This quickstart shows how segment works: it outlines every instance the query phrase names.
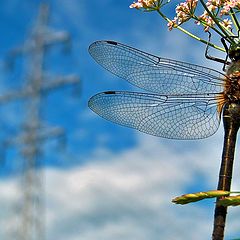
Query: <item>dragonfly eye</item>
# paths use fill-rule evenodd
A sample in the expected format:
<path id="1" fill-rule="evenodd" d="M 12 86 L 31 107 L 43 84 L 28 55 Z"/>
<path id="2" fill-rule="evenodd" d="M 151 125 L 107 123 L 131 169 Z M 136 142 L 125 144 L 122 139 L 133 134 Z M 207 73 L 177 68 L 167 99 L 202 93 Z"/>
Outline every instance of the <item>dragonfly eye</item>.
<path id="1" fill-rule="evenodd" d="M 231 47 L 230 45 L 229 52 L 229 56 L 232 61 L 236 61 L 240 60 L 240 46 L 236 45 L 232 45 Z"/>
<path id="2" fill-rule="evenodd" d="M 240 51 L 231 51 L 230 53 L 229 51 L 229 56 L 232 61 L 236 61 L 240 60 Z"/>

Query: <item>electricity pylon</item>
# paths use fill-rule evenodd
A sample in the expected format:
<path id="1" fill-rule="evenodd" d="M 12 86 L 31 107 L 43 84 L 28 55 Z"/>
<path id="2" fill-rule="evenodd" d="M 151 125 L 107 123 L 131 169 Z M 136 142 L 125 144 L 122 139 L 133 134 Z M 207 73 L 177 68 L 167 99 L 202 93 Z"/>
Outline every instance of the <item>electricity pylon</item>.
<path id="1" fill-rule="evenodd" d="M 21 134 L 10 138 L 4 141 L 4 146 L 13 147 L 19 147 L 23 159 L 22 170 L 22 183 L 21 187 L 23 194 L 23 199 L 20 206 L 21 214 L 21 219 L 19 228 L 14 238 L 22 240 L 44 240 L 45 236 L 44 223 L 44 207 L 43 200 L 44 192 L 43 179 L 43 172 L 41 168 L 41 156 L 43 152 L 42 143 L 49 138 L 58 138 L 65 134 L 64 129 L 60 127 L 49 127 L 44 124 L 41 119 L 42 99 L 45 95 L 50 93 L 53 89 L 61 88 L 68 85 L 72 85 L 76 87 L 80 82 L 79 78 L 75 75 L 57 77 L 53 80 L 49 81 L 48 75 L 44 70 L 44 61 L 45 55 L 49 47 L 59 42 L 68 44 L 70 40 L 70 35 L 64 31 L 54 31 L 48 27 L 49 6 L 43 3 L 40 7 L 38 17 L 36 23 L 33 27 L 28 38 L 22 46 L 12 50 L 8 56 L 8 62 L 11 62 L 15 57 L 19 55 L 28 57 L 27 66 L 27 74 L 24 85 L 21 89 L 13 91 L 0 95 L 0 104 L 6 103 L 10 101 L 15 101 L 20 99 L 24 99 L 26 103 L 24 110 L 25 118 L 23 122 Z"/>

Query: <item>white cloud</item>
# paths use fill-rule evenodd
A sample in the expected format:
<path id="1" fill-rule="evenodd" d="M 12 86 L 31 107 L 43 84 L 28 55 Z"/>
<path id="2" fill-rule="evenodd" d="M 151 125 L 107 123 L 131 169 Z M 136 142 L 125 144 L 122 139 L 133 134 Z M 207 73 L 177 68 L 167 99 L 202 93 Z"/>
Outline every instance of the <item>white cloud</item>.
<path id="1" fill-rule="evenodd" d="M 208 190 L 216 187 L 217 176 L 221 154 L 222 138 L 218 139 L 219 132 L 216 136 L 204 141 L 199 141 L 195 146 L 193 142 L 179 142 L 159 139 L 139 133 L 139 144 L 134 148 L 115 154 L 107 149 L 97 149 L 90 159 L 86 159 L 86 165 L 81 167 L 66 170 L 50 168 L 46 170 L 46 206 L 47 220 L 46 227 L 48 240 L 56 239 L 61 240 L 100 240 L 127 240 L 192 239 L 196 240 L 209 239 L 212 231 L 213 209 L 213 201 L 208 201 L 209 207 L 198 203 L 187 206 L 176 206 L 171 203 L 171 198 L 193 188 L 195 191 Z M 185 35 L 172 32 L 165 36 L 160 35 L 161 27 L 156 24 L 151 30 L 157 35 L 148 34 L 132 25 L 125 36 L 120 30 L 115 39 L 127 39 L 130 32 L 134 42 L 138 38 L 137 47 L 143 50 L 150 51 L 158 55 L 178 59 L 187 54 L 194 54 L 204 60 L 202 49 L 200 54 L 199 48 L 190 49 L 189 40 L 184 41 Z M 0 219 L 0 239 L 7 239 L 6 234 L 11 234 L 15 226 L 16 213 L 13 206 L 17 206 L 21 192 L 17 178 L 0 183 L 1 196 L 0 201 L 1 208 Z M 83 31 L 86 36 L 97 31 L 85 24 L 80 25 L 90 12 L 79 11 L 79 1 L 73 0 L 70 5 L 68 1 L 64 0 L 59 8 L 68 12 L 62 12 L 63 18 L 58 21 L 65 20 Z M 229 212 L 227 228 L 227 232 L 232 234 L 239 229 L 238 218 L 240 211 L 236 208 L 232 208 Z M 235 180 L 232 187 L 237 190 L 239 181 Z M 236 179 L 239 171 L 237 170 L 234 177 Z M 89 117 L 86 111 L 85 118 Z M 141 17 L 143 22 L 147 20 Z M 106 141 L 103 136 L 102 141 Z"/>
<path id="2" fill-rule="evenodd" d="M 209 206 L 197 203 L 186 206 L 172 205 L 171 200 L 174 196 L 184 193 L 189 186 L 196 185 L 195 190 L 207 190 L 215 185 L 216 177 L 218 170 L 218 148 L 214 149 L 214 142 L 218 141 L 216 137 L 206 140 L 195 147 L 177 150 L 179 145 L 187 146 L 185 142 L 172 141 L 172 145 L 166 144 L 164 140 L 140 134 L 139 143 L 137 147 L 123 152 L 117 155 L 106 150 L 100 152 L 84 166 L 67 170 L 51 169 L 46 170 L 46 183 L 47 239 L 90 240 L 102 239 L 106 240 L 135 239 L 145 240 L 150 239 L 192 239 L 196 240 L 209 239 L 212 231 L 213 209 L 213 201 L 208 202 Z M 16 181 L 9 181 L 0 185 L 1 199 L 1 207 L 13 202 L 19 194 Z M 232 234 L 236 231 L 238 211 L 236 207 L 229 215 L 228 232 Z M 5 212 L 4 219 L 0 220 L 6 226 L 12 224 L 13 215 Z M 201 176 L 201 179 L 207 189 L 201 189 L 205 186 L 196 186 L 200 183 L 196 176 Z"/>

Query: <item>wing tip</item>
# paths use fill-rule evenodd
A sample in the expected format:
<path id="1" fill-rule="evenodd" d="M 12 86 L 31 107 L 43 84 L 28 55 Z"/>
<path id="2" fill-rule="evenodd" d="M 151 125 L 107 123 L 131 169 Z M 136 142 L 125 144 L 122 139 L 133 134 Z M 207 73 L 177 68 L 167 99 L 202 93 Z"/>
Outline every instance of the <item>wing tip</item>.
<path id="1" fill-rule="evenodd" d="M 93 109 L 93 105 L 95 104 L 93 104 L 95 100 L 97 95 L 99 95 L 100 94 L 96 94 L 96 95 L 94 95 L 91 97 L 90 98 L 88 101 L 88 106 L 93 112 L 94 110 Z"/>
<path id="2" fill-rule="evenodd" d="M 93 105 L 94 105 L 93 103 L 99 96 L 104 95 L 113 95 L 118 93 L 115 91 L 106 91 L 104 92 L 98 93 L 90 98 L 88 101 L 88 107 L 93 110 Z"/>
<path id="3" fill-rule="evenodd" d="M 93 46 L 101 44 L 107 44 L 114 45 L 118 45 L 119 43 L 115 41 L 111 40 L 100 40 L 96 41 L 90 44 L 88 50 L 89 52 Z"/>

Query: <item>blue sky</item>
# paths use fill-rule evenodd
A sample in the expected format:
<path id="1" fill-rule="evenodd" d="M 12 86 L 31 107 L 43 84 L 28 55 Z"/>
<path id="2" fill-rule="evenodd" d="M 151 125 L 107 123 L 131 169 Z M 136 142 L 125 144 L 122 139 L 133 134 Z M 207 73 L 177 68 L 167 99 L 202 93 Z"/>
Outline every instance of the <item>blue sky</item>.
<path id="1" fill-rule="evenodd" d="M 165 23 L 154 13 L 149 14 L 129 9 L 130 1 L 102 0 L 104 1 L 49 0 L 51 11 L 50 25 L 53 29 L 69 31 L 72 37 L 72 51 L 70 55 L 63 55 L 60 44 L 50 51 L 46 63 L 46 69 L 54 74 L 77 74 L 81 80 L 81 91 L 72 96 L 72 88 L 56 91 L 45 98 L 43 104 L 43 120 L 51 126 L 59 125 L 67 130 L 67 148 L 60 152 L 56 141 L 49 141 L 43 145 L 44 153 L 43 157 L 45 177 L 46 227 L 47 240 L 60 239 L 77 240 L 115 239 L 127 240 L 192 239 L 209 239 L 211 235 L 214 205 L 212 200 L 185 206 L 176 206 L 171 203 L 172 197 L 191 191 L 202 191 L 216 188 L 221 155 L 223 132 L 221 125 L 218 132 L 208 139 L 195 141 L 179 141 L 157 138 L 103 120 L 88 109 L 87 102 L 90 97 L 98 92 L 110 90 L 134 90 L 134 87 L 107 72 L 95 63 L 88 53 L 88 45 L 97 40 L 115 40 L 157 55 L 207 66 L 220 70 L 222 66 L 204 59 L 204 46 L 176 31 L 169 32 Z M 40 1 L 27 1 L 9 0 L 1 3 L 0 16 L 1 42 L 0 55 L 3 62 L 8 51 L 22 44 L 36 18 Z M 0 203 L 4 210 L 0 214 L 0 239 L 11 239 L 18 218 L 15 210 L 21 196 L 17 167 L 20 161 L 17 150 L 8 150 L 1 171 L 0 190 L 1 194 Z M 1 106 L 0 112 L 1 138 L 19 133 L 18 128 L 25 116 L 19 116 L 19 111 L 24 111 L 24 104 L 20 102 Z M 2 92 L 22 86 L 25 73 L 20 68 L 24 62 L 18 59 L 14 73 L 5 72 L 2 61 L 1 80 L 0 88 Z M 240 237 L 238 219 L 239 211 L 235 208 L 229 210 L 227 226 L 226 239 Z M 239 176 L 239 155 L 237 152 L 233 188 L 238 189 L 237 180 Z"/>

